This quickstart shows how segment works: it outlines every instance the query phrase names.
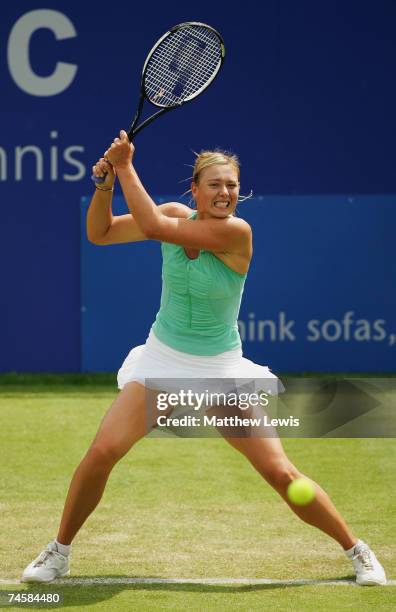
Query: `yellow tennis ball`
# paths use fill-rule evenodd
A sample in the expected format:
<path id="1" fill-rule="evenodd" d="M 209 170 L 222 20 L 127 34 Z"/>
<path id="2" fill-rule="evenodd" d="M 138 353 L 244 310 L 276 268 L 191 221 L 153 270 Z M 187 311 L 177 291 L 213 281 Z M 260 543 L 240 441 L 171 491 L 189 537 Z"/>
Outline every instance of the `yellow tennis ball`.
<path id="1" fill-rule="evenodd" d="M 306 505 L 313 501 L 315 497 L 315 489 L 312 483 L 306 478 L 300 477 L 290 483 L 287 490 L 287 494 L 290 501 L 296 505 Z"/>

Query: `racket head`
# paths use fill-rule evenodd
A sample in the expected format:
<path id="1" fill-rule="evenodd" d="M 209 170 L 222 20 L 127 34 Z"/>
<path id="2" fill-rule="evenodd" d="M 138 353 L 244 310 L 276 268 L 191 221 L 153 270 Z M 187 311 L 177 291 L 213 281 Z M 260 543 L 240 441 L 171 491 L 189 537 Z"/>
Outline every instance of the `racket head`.
<path id="1" fill-rule="evenodd" d="M 199 95 L 211 84 L 218 74 L 225 58 L 225 48 L 223 39 L 219 32 L 209 25 L 199 22 L 186 22 L 174 26 L 159 39 L 149 53 L 143 67 L 141 83 L 141 90 L 147 100 L 161 109 L 171 109 L 191 101 Z"/>

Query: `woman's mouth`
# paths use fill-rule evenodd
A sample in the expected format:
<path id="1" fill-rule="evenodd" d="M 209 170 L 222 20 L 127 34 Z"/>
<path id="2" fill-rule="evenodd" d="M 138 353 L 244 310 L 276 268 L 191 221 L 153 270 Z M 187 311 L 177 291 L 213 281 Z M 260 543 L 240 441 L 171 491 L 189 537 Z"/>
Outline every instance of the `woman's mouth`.
<path id="1" fill-rule="evenodd" d="M 214 203 L 214 207 L 219 208 L 225 209 L 229 207 L 230 203 L 229 201 L 215 201 Z"/>

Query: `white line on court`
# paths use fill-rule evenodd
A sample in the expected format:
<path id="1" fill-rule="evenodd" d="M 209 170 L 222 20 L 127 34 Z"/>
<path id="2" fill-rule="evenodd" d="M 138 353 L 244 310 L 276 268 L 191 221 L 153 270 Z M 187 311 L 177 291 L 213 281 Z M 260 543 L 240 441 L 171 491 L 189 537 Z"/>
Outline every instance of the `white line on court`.
<path id="1" fill-rule="evenodd" d="M 328 580 L 302 579 L 288 580 L 266 579 L 226 578 L 121 578 L 99 578 L 72 578 L 55 580 L 50 584 L 63 585 L 77 585 L 88 586 L 98 584 L 102 585 L 159 584 L 191 584 L 214 585 L 280 585 L 301 586 L 305 585 L 320 586 L 358 586 L 354 580 Z M 0 585 L 25 584 L 15 579 L 0 579 Z M 385 586 L 396 586 L 396 580 L 389 580 Z"/>

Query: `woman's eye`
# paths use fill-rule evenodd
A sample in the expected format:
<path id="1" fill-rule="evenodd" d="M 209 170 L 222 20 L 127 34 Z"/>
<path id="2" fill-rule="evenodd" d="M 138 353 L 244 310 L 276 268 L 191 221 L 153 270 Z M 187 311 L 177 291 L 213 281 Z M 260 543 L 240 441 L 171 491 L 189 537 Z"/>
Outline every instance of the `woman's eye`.
<path id="1" fill-rule="evenodd" d="M 238 186 L 234 184 L 229 184 L 231 185 L 227 185 L 227 188 L 234 189 Z M 217 184 L 210 184 L 209 187 L 213 188 L 217 188 L 220 186 Z"/>

